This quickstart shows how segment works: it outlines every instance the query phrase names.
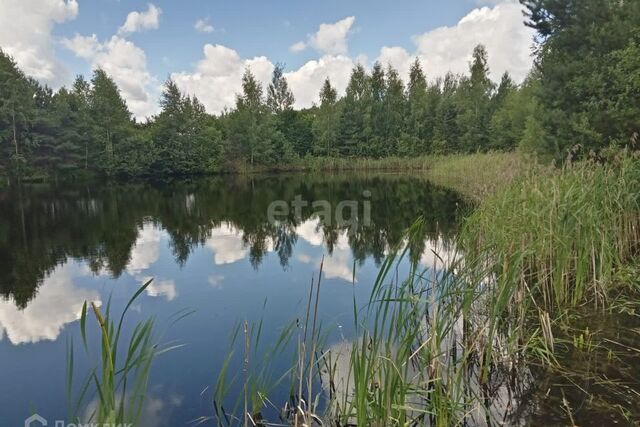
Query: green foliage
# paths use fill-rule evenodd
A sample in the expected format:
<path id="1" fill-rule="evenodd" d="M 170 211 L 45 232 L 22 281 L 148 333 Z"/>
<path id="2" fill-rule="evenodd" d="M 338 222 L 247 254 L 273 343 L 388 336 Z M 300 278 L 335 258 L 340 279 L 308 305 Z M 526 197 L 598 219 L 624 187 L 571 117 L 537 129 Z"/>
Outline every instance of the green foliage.
<path id="1" fill-rule="evenodd" d="M 637 118 L 640 113 L 640 108 L 637 102 L 638 86 L 637 72 L 638 66 L 638 52 L 637 45 L 640 33 L 640 3 L 636 1 L 598 0 L 586 0 L 578 2 L 569 2 L 557 0 L 520 0 L 527 10 L 528 25 L 537 30 L 539 45 L 537 57 L 537 66 L 540 77 L 540 89 L 536 97 L 545 112 L 537 118 L 547 137 L 537 149 L 561 161 L 578 146 L 581 153 L 598 152 L 610 145 L 629 146 L 633 137 L 640 129 Z"/>
<path id="2" fill-rule="evenodd" d="M 151 127 L 153 145 L 150 150 L 144 150 L 153 154 L 151 165 L 152 173 L 159 176 L 180 175 L 193 175 L 209 173 L 217 170 L 221 159 L 222 149 L 221 134 L 217 128 L 216 124 L 205 111 L 204 107 L 197 98 L 183 95 L 173 80 L 168 80 L 165 84 L 165 88 L 160 103 L 162 110 Z"/>
<path id="3" fill-rule="evenodd" d="M 460 149 L 465 152 L 471 152 L 475 150 L 485 150 L 489 147 L 490 138 L 489 127 L 491 116 L 491 98 L 494 86 L 489 78 L 488 59 L 487 51 L 484 46 L 480 45 L 474 49 L 472 62 L 470 66 L 470 77 L 461 79 L 458 95 L 461 113 L 457 117 L 457 122 L 460 132 Z M 497 96 L 505 96 L 499 92 Z"/>
<path id="4" fill-rule="evenodd" d="M 13 169 L 15 173 L 20 173 L 26 165 L 26 160 L 29 150 L 29 131 L 33 123 L 35 112 L 35 107 L 34 97 L 35 89 L 34 85 L 17 66 L 13 59 L 0 50 L 0 139 L 1 145 L 0 152 L 2 156 L 0 160 L 3 167 Z"/>
<path id="5" fill-rule="evenodd" d="M 258 164 L 270 165 L 281 159 L 290 157 L 292 153 L 291 147 L 287 143 L 282 133 L 278 129 L 278 116 L 272 113 L 264 100 L 262 86 L 247 67 L 242 79 L 242 94 L 237 95 L 236 108 L 229 116 L 227 134 L 229 149 L 233 160 L 240 160 L 247 163 L 251 166 Z M 277 84 L 282 88 L 287 86 L 278 83 L 282 78 L 280 69 L 276 68 L 272 85 L 274 92 Z M 275 99 L 271 99 L 271 103 L 276 103 Z"/>
<path id="6" fill-rule="evenodd" d="M 314 140 L 313 149 L 313 153 L 317 155 L 332 156 L 337 154 L 336 147 L 336 143 L 339 129 L 340 105 L 336 105 L 337 99 L 337 91 L 331 85 L 329 78 L 326 78 L 320 92 L 320 107 L 316 109 L 315 119 L 312 124 Z"/>
<path id="7" fill-rule="evenodd" d="M 371 81 L 363 66 L 359 64 L 353 69 L 342 106 L 339 125 L 338 144 L 338 154 L 346 156 L 355 156 L 359 155 L 364 156 L 371 155 L 371 139 L 372 129 L 371 110 L 373 101 L 371 85 Z"/>
<path id="8" fill-rule="evenodd" d="M 537 103 L 534 97 L 534 93 L 538 86 L 538 80 L 534 78 L 530 77 L 525 81 L 519 90 L 513 85 L 508 75 L 504 75 L 496 96 L 492 99 L 494 113 L 491 120 L 490 127 L 491 138 L 489 144 L 492 149 L 501 150 L 511 150 L 522 144 L 528 144 L 523 141 L 527 127 L 527 122 L 535 115 Z M 528 140 L 530 140 L 535 135 L 531 135 Z"/>
<path id="9" fill-rule="evenodd" d="M 294 95 L 289 89 L 287 81 L 283 75 L 283 67 L 281 64 L 277 64 L 273 72 L 272 80 L 268 87 L 267 94 L 267 106 L 273 113 L 278 114 L 288 110 L 291 110 L 295 101 Z"/>
<path id="10" fill-rule="evenodd" d="M 131 119 L 131 114 L 115 83 L 103 69 L 96 69 L 92 81 L 92 89 L 90 97 L 90 111 L 94 124 L 94 135 L 93 160 L 98 169 L 109 175 L 114 174 L 121 167 L 121 163 L 129 154 L 126 149 L 126 141 L 133 129 Z"/>
<path id="11" fill-rule="evenodd" d="M 361 64 L 354 68 L 344 97 L 340 98 L 328 78 L 324 81 L 319 96 L 320 104 L 309 109 L 293 110 L 295 99 L 288 85 L 282 64 L 276 66 L 265 96 L 262 86 L 248 68 L 245 72 L 235 108 L 217 117 L 207 114 L 198 98 L 182 93 L 174 81 L 166 81 L 160 102 L 161 112 L 143 124 L 136 123 L 115 83 L 103 69 L 96 70 L 90 83 L 79 75 L 71 89 L 62 88 L 55 93 L 23 75 L 10 57 L 2 54 L 0 89 L 4 97 L 0 113 L 1 166 L 19 175 L 42 175 L 54 178 L 79 176 L 89 173 L 112 176 L 160 177 L 197 175 L 229 170 L 281 168 L 286 164 L 296 167 L 298 159 L 310 157 L 378 158 L 400 156 L 420 157 L 427 154 L 514 148 L 523 136 L 527 111 L 520 96 L 526 90 L 517 87 L 506 77 L 496 93 L 487 77 L 486 52 L 480 45 L 475 51 L 470 78 L 449 75 L 429 86 L 419 61 L 412 63 L 407 88 L 395 68 L 376 63 L 370 75 Z"/>

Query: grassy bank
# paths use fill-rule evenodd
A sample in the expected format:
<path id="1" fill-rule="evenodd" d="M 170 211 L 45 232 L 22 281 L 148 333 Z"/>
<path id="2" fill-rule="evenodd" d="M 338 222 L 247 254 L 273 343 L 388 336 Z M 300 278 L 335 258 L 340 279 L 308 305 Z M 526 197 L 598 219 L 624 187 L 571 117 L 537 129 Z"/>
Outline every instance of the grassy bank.
<path id="1" fill-rule="evenodd" d="M 455 190 L 472 200 L 478 202 L 506 188 L 518 178 L 534 171 L 539 174 L 550 169 L 536 164 L 535 160 L 517 152 L 492 152 L 488 153 L 437 155 L 422 156 L 409 158 L 405 157 L 390 157 L 378 159 L 310 157 L 300 159 L 293 162 L 269 167 L 251 167 L 247 165 L 238 165 L 229 170 L 236 173 L 247 174 L 270 172 L 340 172 L 353 171 L 408 172 L 422 175 L 435 183 Z"/>
<path id="2" fill-rule="evenodd" d="M 271 172 L 304 172 L 325 171 L 330 172 L 353 171 L 424 171 L 431 165 L 431 157 L 427 156 L 421 156 L 413 158 L 397 157 L 389 157 L 377 159 L 361 158 L 319 157 L 310 157 L 305 157 L 289 162 L 269 166 L 259 165 L 253 166 L 244 163 L 233 165 L 227 168 L 227 173 L 253 174 Z"/>
<path id="3" fill-rule="evenodd" d="M 480 201 L 505 189 L 516 180 L 529 173 L 541 174 L 549 169 L 537 164 L 535 160 L 517 152 L 493 152 L 464 155 L 460 154 L 433 156 L 429 158 L 425 173 L 428 178 L 435 183 L 455 190 L 476 202 Z"/>
<path id="4" fill-rule="evenodd" d="M 484 201 L 466 222 L 462 244 L 468 256 L 488 265 L 499 280 L 498 286 L 514 286 L 508 294 L 534 294 L 536 306 L 549 312 L 590 302 L 601 306 L 607 302 L 614 272 L 638 254 L 640 239 L 640 166 L 637 159 L 625 158 L 615 165 L 603 166 L 590 163 L 577 164 L 558 172 L 545 175 L 528 175 L 504 191 Z M 520 305 L 526 301 L 511 301 Z"/>
<path id="5" fill-rule="evenodd" d="M 489 153 L 437 155 L 428 155 L 413 157 L 357 158 L 323 157 L 305 157 L 290 161 L 272 165 L 251 165 L 247 163 L 230 163 L 209 175 L 231 174 L 248 175 L 287 172 L 398 172 L 421 174 L 433 182 L 456 190 L 474 201 L 478 201 L 503 188 L 516 178 L 532 168 L 532 162 L 521 154 L 514 152 L 493 152 Z M 73 174 L 53 176 L 41 171 L 21 178 L 22 182 L 36 183 L 78 181 L 82 182 L 96 180 L 99 176 L 81 171 Z M 122 177 L 128 180 L 145 180 L 145 177 Z M 171 176 L 164 179 L 188 178 L 191 176 Z M 9 178 L 5 176 L 5 181 L 8 182 Z"/>
<path id="6" fill-rule="evenodd" d="M 377 159 L 357 158 L 307 157 L 290 162 L 271 166 L 253 166 L 246 164 L 231 165 L 226 172 L 233 173 L 249 174 L 271 172 L 304 172 L 323 171 L 330 172 L 353 171 L 381 171 L 425 173 L 429 179 L 439 184 L 455 189 L 473 199 L 479 200 L 504 188 L 516 178 L 531 170 L 535 162 L 518 152 L 491 152 L 489 153 L 436 155 L 429 155 L 414 157 L 389 157 Z"/>

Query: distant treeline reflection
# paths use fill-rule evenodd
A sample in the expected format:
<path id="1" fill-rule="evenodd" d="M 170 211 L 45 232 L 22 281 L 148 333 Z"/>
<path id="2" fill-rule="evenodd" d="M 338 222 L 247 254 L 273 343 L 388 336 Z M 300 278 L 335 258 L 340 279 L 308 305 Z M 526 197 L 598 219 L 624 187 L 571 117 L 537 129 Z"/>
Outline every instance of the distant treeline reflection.
<path id="1" fill-rule="evenodd" d="M 452 236 L 463 204 L 456 194 L 421 179 L 402 176 L 354 175 L 327 177 L 291 175 L 250 177 L 221 177 L 189 182 L 176 182 L 169 184 L 110 184 L 77 187 L 40 185 L 16 186 L 0 192 L 0 291 L 4 297 L 13 297 L 19 306 L 25 307 L 34 296 L 43 279 L 57 266 L 72 258 L 85 261 L 94 273 L 106 271 L 117 278 L 125 271 L 141 227 L 149 222 L 167 231 L 176 263 L 183 265 L 192 251 L 211 237 L 211 231 L 222 224 L 229 224 L 240 231 L 254 269 L 258 268 L 270 246 L 277 254 L 283 267 L 287 265 L 297 241 L 296 226 L 314 216 L 312 207 L 303 208 L 301 217 L 296 217 L 293 211 L 282 221 L 272 224 L 267 221 L 267 208 L 275 200 L 292 201 L 298 194 L 305 200 L 328 200 L 333 207 L 343 200 L 358 200 L 366 190 L 371 192 L 371 226 L 358 224 L 348 238 L 354 259 L 360 263 L 370 256 L 378 263 L 383 259 L 386 247 L 401 242 L 404 230 L 421 214 L 426 219 L 425 236 L 411 243 L 410 254 L 413 259 L 418 259 L 424 250 L 424 239 Z M 323 237 L 326 253 L 331 254 L 338 238 L 345 232 L 342 226 L 333 223 L 322 225 L 319 231 Z"/>

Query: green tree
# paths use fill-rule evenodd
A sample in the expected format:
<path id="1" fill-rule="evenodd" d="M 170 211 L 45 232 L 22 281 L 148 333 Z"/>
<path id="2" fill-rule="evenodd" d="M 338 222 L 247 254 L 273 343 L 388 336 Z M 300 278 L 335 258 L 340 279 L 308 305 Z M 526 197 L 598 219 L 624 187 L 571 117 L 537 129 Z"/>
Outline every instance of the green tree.
<path id="1" fill-rule="evenodd" d="M 220 160 L 221 153 L 220 134 L 213 120 L 207 114 L 204 107 L 197 98 L 184 95 L 173 80 L 169 79 L 165 84 L 160 103 L 162 109 L 155 121 L 152 132 L 154 161 L 152 172 L 161 176 L 172 175 L 188 175 L 201 174 L 214 171 Z"/>
<path id="2" fill-rule="evenodd" d="M 272 76 L 272 80 L 267 89 L 267 106 L 274 114 L 279 114 L 285 111 L 293 109 L 293 105 L 295 102 L 295 98 L 289 87 L 286 79 L 283 74 L 283 64 L 276 64 Z"/>
<path id="3" fill-rule="evenodd" d="M 491 119 L 490 128 L 490 148 L 504 150 L 512 150 L 522 143 L 526 126 L 530 116 L 535 114 L 537 102 L 535 98 L 535 92 L 538 88 L 539 80 L 533 75 L 526 79 L 520 88 L 512 84 L 510 80 L 503 78 L 502 82 L 492 102 L 496 110 Z"/>
<path id="4" fill-rule="evenodd" d="M 0 50 L 0 140 L 2 144 L 2 150 L 5 167 L 13 166 L 18 175 L 26 165 L 28 152 L 29 132 L 35 113 L 35 102 L 34 98 L 35 90 L 32 83 L 17 66 L 12 58 Z"/>
<path id="5" fill-rule="evenodd" d="M 37 143 L 33 155 L 32 164 L 36 167 L 47 172 L 56 178 L 59 174 L 66 175 L 82 168 L 84 157 L 84 148 L 82 131 L 83 126 L 74 94 L 63 87 L 56 94 L 51 96 L 51 100 L 45 106 L 38 108 L 37 117 L 34 126 L 34 139 Z"/>
<path id="6" fill-rule="evenodd" d="M 420 147 L 427 137 L 427 81 L 420 62 L 417 57 L 410 67 L 409 76 L 409 80 L 407 86 L 407 109 L 405 130 L 406 134 L 403 138 L 399 150 L 400 154 L 407 155 L 414 155 L 421 151 Z"/>
<path id="7" fill-rule="evenodd" d="M 263 94 L 261 85 L 247 67 L 242 79 L 242 93 L 237 96 L 235 111 L 231 114 L 228 135 L 232 152 L 252 165 L 257 163 L 266 164 L 272 164 L 277 157 L 273 146 L 281 143 L 282 134 L 276 129 L 274 120 L 263 100 Z"/>
<path id="8" fill-rule="evenodd" d="M 336 142 L 338 137 L 339 125 L 339 114 L 337 102 L 337 91 L 331 84 L 330 80 L 327 76 L 319 93 L 320 105 L 316 113 L 316 117 L 313 123 L 314 147 L 314 154 L 319 155 L 331 156 L 336 154 Z"/>
<path id="9" fill-rule="evenodd" d="M 372 94 L 370 82 L 370 78 L 367 74 L 363 66 L 359 64 L 352 71 L 349 83 L 347 87 L 343 106 L 341 110 L 339 139 L 340 143 L 339 150 L 340 154 L 347 156 L 364 155 L 370 155 L 371 151 L 370 142 L 372 133 L 371 124 L 371 116 Z"/>
<path id="10" fill-rule="evenodd" d="M 460 142 L 460 148 L 464 151 L 469 152 L 488 149 L 489 145 L 489 125 L 491 113 L 491 97 L 494 85 L 489 78 L 488 57 L 486 49 L 483 45 L 478 45 L 474 49 L 470 66 L 470 77 L 461 82 L 460 93 L 461 113 L 458 118 L 458 125 L 461 131 Z"/>
<path id="11" fill-rule="evenodd" d="M 276 64 L 272 76 L 272 80 L 267 89 L 267 98 L 266 103 L 267 107 L 275 116 L 275 127 L 279 133 L 274 140 L 274 145 L 273 150 L 287 160 L 292 157 L 294 149 L 300 154 L 308 151 L 307 144 L 304 140 L 304 133 L 301 128 L 304 122 L 298 120 L 298 115 L 293 109 L 295 98 L 289 87 L 286 79 L 283 74 L 283 65 Z"/>
<path id="12" fill-rule="evenodd" d="M 371 92 L 370 101 L 371 138 L 367 150 L 362 154 L 375 157 L 379 157 L 383 155 L 387 141 L 385 109 L 386 88 L 385 73 L 380 62 L 376 61 L 373 67 L 371 75 L 369 79 Z"/>
<path id="13" fill-rule="evenodd" d="M 92 91 L 90 85 L 82 75 L 78 75 L 74 81 L 71 92 L 71 108 L 76 114 L 76 130 L 83 146 L 84 151 L 83 166 L 85 170 L 88 170 L 90 156 L 95 156 L 92 152 L 90 155 L 90 147 L 93 148 L 96 146 L 92 143 L 92 129 L 94 125 L 91 113 L 91 95 Z"/>
<path id="14" fill-rule="evenodd" d="M 377 155 L 384 156 L 397 155 L 399 141 L 402 136 L 404 121 L 406 113 L 406 107 L 405 90 L 404 85 L 396 69 L 389 65 L 386 72 L 386 82 L 383 115 L 380 119 L 384 126 L 383 139 L 384 145 Z"/>
<path id="15" fill-rule="evenodd" d="M 460 112 L 459 101 L 459 82 L 457 77 L 451 73 L 447 73 L 444 78 L 437 83 L 441 90 L 441 98 L 436 110 L 436 115 L 434 129 L 433 133 L 434 137 L 433 151 L 437 153 L 446 153 L 457 152 L 461 150 L 460 143 L 460 130 L 458 125 Z"/>
<path id="16" fill-rule="evenodd" d="M 568 2 L 557 0 L 521 0 L 527 16 L 527 24 L 536 30 L 538 43 L 536 65 L 540 75 L 540 87 L 537 98 L 542 110 L 538 117 L 539 125 L 545 132 L 547 138 L 536 151 L 553 150 L 547 154 L 559 160 L 565 158 L 568 152 L 574 152 L 573 147 L 581 147 L 583 153 L 600 150 L 609 145 L 628 145 L 633 135 L 638 132 L 638 117 L 640 110 L 637 101 L 638 86 L 636 81 L 619 75 L 620 70 L 633 73 L 637 66 L 633 59 L 640 32 L 640 1 L 588 0 Z"/>
<path id="17" fill-rule="evenodd" d="M 92 89 L 90 99 L 90 112 L 94 126 L 94 139 L 101 147 L 95 160 L 98 164 L 94 166 L 108 174 L 116 174 L 119 168 L 118 162 L 124 160 L 132 154 L 125 150 L 125 140 L 130 136 L 132 129 L 131 114 L 115 82 L 101 68 L 94 71 L 92 82 Z"/>

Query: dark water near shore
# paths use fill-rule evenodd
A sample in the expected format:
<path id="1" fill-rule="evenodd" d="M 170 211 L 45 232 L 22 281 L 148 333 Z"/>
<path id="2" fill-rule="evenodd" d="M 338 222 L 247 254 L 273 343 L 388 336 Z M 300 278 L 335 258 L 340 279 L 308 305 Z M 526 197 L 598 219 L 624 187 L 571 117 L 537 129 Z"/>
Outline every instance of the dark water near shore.
<path id="1" fill-rule="evenodd" d="M 62 186 L 30 185 L 0 191 L 0 426 L 23 425 L 23 420 L 35 411 L 50 421 L 67 419 L 65 388 L 66 346 L 69 341 L 80 344 L 79 316 L 84 300 L 105 304 L 110 297 L 113 311 L 118 314 L 139 285 L 151 277 L 155 281 L 135 303 L 128 319 L 126 335 L 138 321 L 154 316 L 161 342 L 186 345 L 157 358 L 152 373 L 143 425 L 183 425 L 199 417 L 212 415 L 211 392 L 228 349 L 229 335 L 239 320 L 265 321 L 264 341 L 275 338 L 283 327 L 303 312 L 311 278 L 325 255 L 323 297 L 319 315 L 334 338 L 350 334 L 353 299 L 366 302 L 378 268 L 390 246 L 402 242 L 404 230 L 421 214 L 426 219 L 425 235 L 410 247 L 409 257 L 428 268 L 433 262 L 433 247 L 443 254 L 454 235 L 465 204 L 455 193 L 418 178 L 395 174 L 375 175 L 349 175 L 331 176 L 284 175 L 247 178 L 229 177 L 165 184 Z M 278 217 L 277 222 L 268 222 L 269 204 L 279 199 L 290 206 L 296 198 L 308 202 L 325 200 L 331 208 L 332 221 L 319 222 L 318 209 L 308 206 Z M 342 201 L 356 202 L 358 221 L 336 223 L 335 212 Z M 88 371 L 96 362 L 80 356 L 76 362 L 77 372 Z M 182 310 L 195 310 L 193 314 L 172 325 L 172 318 Z M 89 329 L 89 340 L 99 349 L 94 327 Z M 366 209 L 370 209 L 370 221 L 365 221 Z"/>

